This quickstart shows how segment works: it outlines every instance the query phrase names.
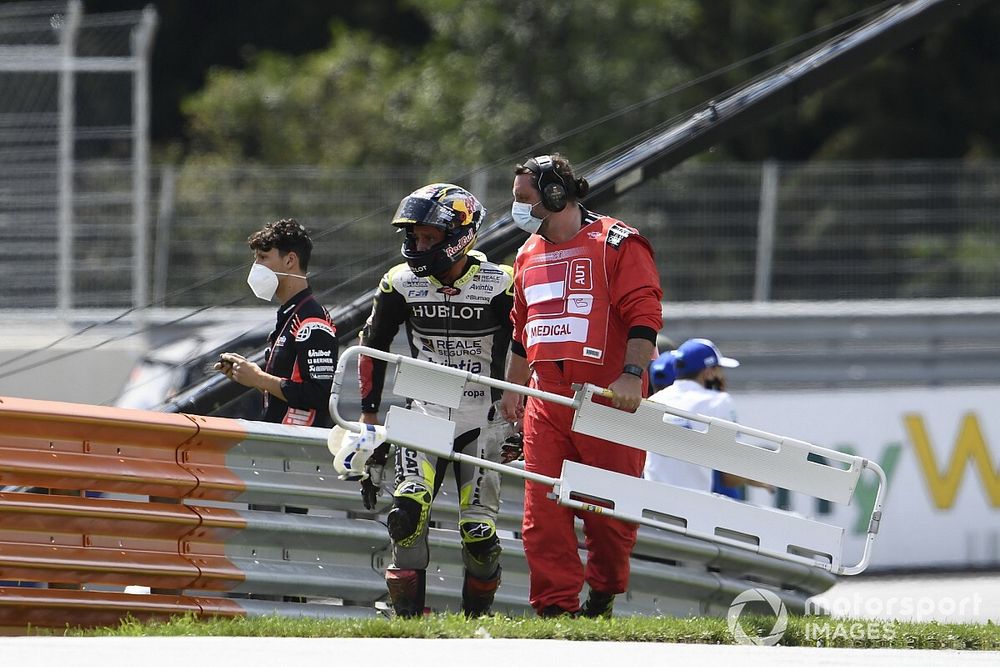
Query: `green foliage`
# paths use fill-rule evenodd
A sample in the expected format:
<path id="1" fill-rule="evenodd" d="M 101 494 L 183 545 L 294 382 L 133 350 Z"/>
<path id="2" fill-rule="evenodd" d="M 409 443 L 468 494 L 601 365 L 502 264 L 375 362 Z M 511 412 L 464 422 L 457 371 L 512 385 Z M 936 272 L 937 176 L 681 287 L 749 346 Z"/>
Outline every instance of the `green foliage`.
<path id="1" fill-rule="evenodd" d="M 237 164 L 247 160 L 271 165 L 290 164 L 323 164 L 338 166 L 363 164 L 369 154 L 379 153 L 386 164 L 394 163 L 398 156 L 391 115 L 387 114 L 385 87 L 391 87 L 402 66 L 400 53 L 376 43 L 366 34 L 339 27 L 333 31 L 333 47 L 329 50 L 297 57 L 271 53 L 261 54 L 247 71 L 213 70 L 202 92 L 186 101 L 184 108 L 190 119 L 190 126 L 197 152 L 217 155 L 229 163 Z"/>
<path id="2" fill-rule="evenodd" d="M 669 45 L 693 29 L 699 3 L 673 0 L 615 2 L 589 0 L 568 5 L 490 0 L 459 3 L 440 0 L 418 4 L 433 32 L 431 41 L 415 52 L 378 43 L 365 33 L 335 28 L 329 50 L 296 58 L 271 54 L 261 54 L 247 71 L 216 70 L 203 91 L 185 103 L 196 152 L 217 154 L 232 162 L 248 159 L 269 164 L 321 164 L 343 166 L 369 164 L 468 167 L 557 137 L 561 132 L 662 92 L 694 74 L 671 56 Z M 568 143 L 576 154 L 592 154 L 607 148 L 608 141 L 622 142 L 662 118 L 662 109 L 651 115 L 632 114 L 636 117 Z M 668 113 L 680 110 L 675 102 Z"/>
<path id="3" fill-rule="evenodd" d="M 266 164 L 383 165 L 463 168 L 496 160 L 510 161 L 538 147 L 557 148 L 579 158 L 601 153 L 754 76 L 857 22 L 814 35 L 781 49 L 773 48 L 871 7 L 861 0 L 735 0 L 706 3 L 689 0 L 579 0 L 573 3 L 544 3 L 528 0 L 429 0 L 411 5 L 432 31 L 427 41 L 386 43 L 363 31 L 335 25 L 329 49 L 297 57 L 268 53 L 258 54 L 245 71 L 213 70 L 204 89 L 185 103 L 195 153 L 218 155 L 233 164 L 248 160 Z M 712 157 L 745 159 L 884 158 L 994 156 L 1000 153 L 1000 132 L 993 122 L 1000 99 L 990 75 L 1000 55 L 989 30 L 1000 27 L 1000 10 L 994 7 L 944 26 L 724 144 Z M 671 94 L 673 89 L 722 68 L 727 70 L 709 82 Z M 577 129 L 630 107 L 630 111 L 567 137 Z M 731 65 L 771 49 L 755 61 Z M 970 104 L 969 93 L 976 90 L 977 104 Z"/>
<path id="4" fill-rule="evenodd" d="M 88 630 L 69 630 L 65 634 L 99 636 L 208 636 L 287 637 L 459 638 L 558 639 L 580 641 L 618 641 L 734 644 L 725 618 L 619 617 L 608 619 L 542 619 L 531 616 L 497 616 L 468 620 L 458 614 L 435 614 L 419 619 L 331 619 L 268 617 L 244 618 L 199 618 L 191 615 L 178 617 L 166 622 L 144 623 L 128 618 L 118 626 Z M 904 648 L 970 650 L 1000 650 L 1000 628 L 995 624 L 957 624 L 886 622 L 792 616 L 780 644 L 787 646 L 821 646 L 867 648 Z M 744 615 L 740 617 L 741 625 L 750 637 L 757 630 L 767 633 L 775 622 L 773 617 Z"/>

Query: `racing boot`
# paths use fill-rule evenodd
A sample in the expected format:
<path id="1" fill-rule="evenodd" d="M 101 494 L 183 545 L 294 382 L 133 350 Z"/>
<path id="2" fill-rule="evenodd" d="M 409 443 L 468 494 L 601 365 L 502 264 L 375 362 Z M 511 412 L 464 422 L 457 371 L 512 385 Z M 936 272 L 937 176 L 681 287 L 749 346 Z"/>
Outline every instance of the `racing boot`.
<path id="1" fill-rule="evenodd" d="M 405 618 L 418 617 L 423 614 L 425 603 L 426 577 L 426 570 L 387 568 L 385 574 L 390 603 L 397 617 Z"/>
<path id="2" fill-rule="evenodd" d="M 467 570 L 465 573 L 462 594 L 462 607 L 466 617 L 471 618 L 486 615 L 490 613 L 495 594 L 501 582 L 501 569 L 498 565 L 495 575 L 491 578 L 486 580 L 472 576 Z"/>
<path id="3" fill-rule="evenodd" d="M 489 614 L 499 584 L 501 571 L 499 560 L 502 548 L 493 520 L 473 518 L 460 520 L 459 529 L 463 545 L 463 560 L 465 567 L 465 574 L 463 588 L 462 607 L 467 618 Z"/>

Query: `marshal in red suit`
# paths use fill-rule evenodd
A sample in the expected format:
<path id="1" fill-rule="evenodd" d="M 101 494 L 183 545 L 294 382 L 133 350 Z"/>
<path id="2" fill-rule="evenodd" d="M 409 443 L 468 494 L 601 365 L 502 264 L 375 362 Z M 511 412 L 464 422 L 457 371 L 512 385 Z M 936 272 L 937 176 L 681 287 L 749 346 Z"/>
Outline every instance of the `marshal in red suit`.
<path id="1" fill-rule="evenodd" d="M 520 228 L 533 233 L 519 251 L 515 263 L 515 298 L 512 312 L 513 338 L 507 373 L 508 381 L 570 396 L 572 383 L 588 382 L 614 391 L 613 406 L 633 412 L 645 394 L 645 370 L 655 351 L 655 339 L 662 322 L 660 282 L 648 241 L 633 228 L 616 219 L 586 210 L 577 200 L 587 192 L 586 179 L 576 178 L 568 161 L 559 154 L 534 158 L 515 168 L 513 218 Z M 530 571 L 530 602 L 539 615 L 611 616 L 615 595 L 627 590 L 630 554 L 636 538 L 636 526 L 593 513 L 582 512 L 588 553 L 586 571 L 579 557 L 573 523 L 574 511 L 547 498 L 548 487 L 529 481 L 526 486 L 522 539 Z M 572 410 L 528 397 L 522 406 L 520 394 L 505 392 L 501 408 L 508 419 L 523 418 L 525 466 L 530 471 L 557 478 L 566 459 L 634 476 L 641 476 L 645 452 L 571 432 Z M 590 586 L 590 595 L 581 610 L 579 597 L 584 581 Z"/>

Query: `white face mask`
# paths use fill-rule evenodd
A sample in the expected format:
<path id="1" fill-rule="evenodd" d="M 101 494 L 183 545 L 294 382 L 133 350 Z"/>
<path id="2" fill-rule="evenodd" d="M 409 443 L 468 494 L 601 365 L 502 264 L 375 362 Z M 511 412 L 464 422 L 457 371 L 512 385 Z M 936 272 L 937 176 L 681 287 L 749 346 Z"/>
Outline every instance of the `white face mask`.
<path id="1" fill-rule="evenodd" d="M 257 298 L 267 301 L 271 301 L 275 295 L 279 282 L 278 275 L 296 277 L 304 279 L 306 277 L 295 274 L 283 273 L 275 272 L 266 266 L 255 262 L 252 266 L 246 281 Z"/>
<path id="2" fill-rule="evenodd" d="M 276 273 L 269 268 L 261 264 L 255 262 L 252 266 L 246 281 L 257 298 L 267 301 L 271 301 L 276 293 L 279 281 Z"/>
<path id="3" fill-rule="evenodd" d="M 532 204 L 514 201 L 512 205 L 511 214 L 516 225 L 521 229 L 531 234 L 537 233 L 544 220 L 536 217 L 532 213 L 533 208 L 540 203 Z"/>

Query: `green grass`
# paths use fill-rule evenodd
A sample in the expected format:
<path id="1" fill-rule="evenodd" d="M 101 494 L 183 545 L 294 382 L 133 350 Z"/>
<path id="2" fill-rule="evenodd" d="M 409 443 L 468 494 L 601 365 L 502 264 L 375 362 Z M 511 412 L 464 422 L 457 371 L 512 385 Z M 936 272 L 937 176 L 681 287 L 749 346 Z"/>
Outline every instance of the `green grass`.
<path id="1" fill-rule="evenodd" d="M 610 619 L 547 619 L 499 616 L 470 620 L 456 614 L 438 614 L 418 619 L 302 619 L 272 616 L 268 617 L 212 619 L 185 616 L 161 623 L 142 623 L 131 618 L 114 627 L 64 631 L 75 636 L 187 636 L 437 638 L 507 638 L 731 644 L 735 643 L 724 618 L 670 618 L 626 617 Z M 853 621 L 820 617 L 790 617 L 781 644 L 788 646 L 827 646 L 832 647 L 1000 650 L 1000 627 L 996 624 L 956 624 Z M 751 617 L 745 615 L 739 620 L 747 635 L 754 636 L 770 631 L 774 617 Z"/>

